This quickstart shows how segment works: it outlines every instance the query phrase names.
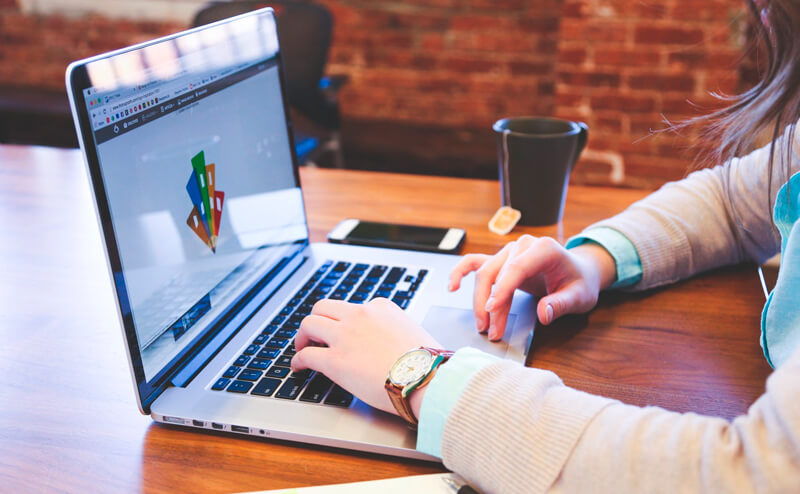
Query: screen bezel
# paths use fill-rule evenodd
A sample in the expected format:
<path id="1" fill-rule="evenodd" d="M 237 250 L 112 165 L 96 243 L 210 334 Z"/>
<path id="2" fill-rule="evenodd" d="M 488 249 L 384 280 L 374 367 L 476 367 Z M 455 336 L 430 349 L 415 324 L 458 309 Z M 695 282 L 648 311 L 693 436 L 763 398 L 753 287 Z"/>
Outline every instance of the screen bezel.
<path id="1" fill-rule="evenodd" d="M 223 317 L 220 322 L 199 335 L 149 381 L 145 377 L 144 368 L 129 303 L 119 250 L 111 217 L 108 199 L 102 176 L 98 152 L 83 91 L 91 87 L 87 65 L 96 61 L 143 49 L 150 46 L 253 16 L 269 16 L 274 24 L 275 18 L 273 10 L 268 7 L 199 27 L 72 63 L 67 69 L 66 76 L 67 89 L 79 143 L 84 156 L 101 234 L 104 241 L 107 262 L 111 279 L 116 295 L 118 312 L 124 335 L 128 357 L 136 390 L 139 407 L 143 413 L 149 414 L 151 404 L 169 386 L 172 379 L 196 354 L 216 336 L 230 317 Z M 295 142 L 290 113 L 282 55 L 278 39 L 274 56 L 279 73 L 280 86 L 295 183 L 301 192 L 298 161 L 295 150 Z M 304 239 L 294 242 L 283 258 L 284 262 L 265 270 L 265 278 L 277 275 L 287 259 L 298 255 L 309 243 L 308 225 L 305 221 L 306 234 Z M 228 313 L 234 312 L 242 304 L 236 303 Z M 303 215 L 307 218 L 303 199 Z"/>

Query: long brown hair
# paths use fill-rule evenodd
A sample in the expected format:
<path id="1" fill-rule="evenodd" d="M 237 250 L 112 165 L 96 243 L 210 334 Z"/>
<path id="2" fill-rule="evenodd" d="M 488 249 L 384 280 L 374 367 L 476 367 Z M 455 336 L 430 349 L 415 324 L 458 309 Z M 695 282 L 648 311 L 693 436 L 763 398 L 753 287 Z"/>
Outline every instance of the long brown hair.
<path id="1" fill-rule="evenodd" d="M 782 180 L 788 179 L 793 143 L 796 137 L 795 130 L 800 114 L 800 0 L 745 0 L 753 17 L 754 39 L 750 48 L 764 54 L 765 60 L 761 80 L 752 88 L 736 96 L 720 96 L 728 103 L 727 107 L 692 120 L 691 124 L 704 123 L 703 139 L 716 144 L 713 158 L 717 163 L 722 163 L 751 151 L 756 144 L 759 136 L 769 135 L 772 142 L 769 155 L 769 184 L 772 184 L 776 154 L 781 168 L 785 175 Z M 776 149 L 776 141 L 784 133 L 783 149 Z"/>

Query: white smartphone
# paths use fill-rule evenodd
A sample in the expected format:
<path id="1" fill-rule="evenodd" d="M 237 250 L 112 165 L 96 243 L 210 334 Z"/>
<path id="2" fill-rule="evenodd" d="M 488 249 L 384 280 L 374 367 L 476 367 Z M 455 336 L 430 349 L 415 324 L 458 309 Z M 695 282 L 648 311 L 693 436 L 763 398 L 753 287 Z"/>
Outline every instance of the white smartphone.
<path id="1" fill-rule="evenodd" d="M 351 244 L 371 246 L 448 253 L 457 253 L 463 244 L 466 236 L 465 230 L 457 228 L 444 228 L 363 221 L 356 219 L 344 219 L 328 235 L 328 241 L 334 243 Z"/>

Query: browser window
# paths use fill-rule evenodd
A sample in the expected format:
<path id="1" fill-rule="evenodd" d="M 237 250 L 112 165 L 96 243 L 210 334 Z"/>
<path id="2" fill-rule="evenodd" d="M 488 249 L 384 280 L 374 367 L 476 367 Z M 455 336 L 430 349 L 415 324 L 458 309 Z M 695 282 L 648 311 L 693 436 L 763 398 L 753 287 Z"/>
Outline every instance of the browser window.
<path id="1" fill-rule="evenodd" d="M 234 48 L 242 42 L 232 35 L 229 48 L 240 56 L 205 54 L 199 40 L 194 50 L 173 46 L 172 71 L 150 67 L 147 78 L 134 84 L 110 84 L 102 75 L 108 69 L 87 67 L 94 86 L 84 91 L 123 271 L 115 274 L 118 288 L 125 289 L 130 306 L 122 309 L 132 315 L 147 380 L 151 379 L 218 316 L 280 256 L 279 246 L 307 239 L 302 197 L 295 179 L 275 48 L 242 56 Z M 114 70 L 116 81 L 124 80 L 124 69 Z"/>

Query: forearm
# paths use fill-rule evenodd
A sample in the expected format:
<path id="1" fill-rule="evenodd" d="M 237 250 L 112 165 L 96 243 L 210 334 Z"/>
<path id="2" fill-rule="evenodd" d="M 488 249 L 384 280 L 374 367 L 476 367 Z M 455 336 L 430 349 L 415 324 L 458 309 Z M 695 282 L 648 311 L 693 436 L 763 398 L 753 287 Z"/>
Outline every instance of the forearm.
<path id="1" fill-rule="evenodd" d="M 642 264 L 642 279 L 632 288 L 644 289 L 673 282 L 716 267 L 748 260 L 761 262 L 775 254 L 779 247 L 779 240 L 772 229 L 770 192 L 774 195 L 787 177 L 782 173 L 768 174 L 768 157 L 769 147 L 765 147 L 725 165 L 692 173 L 685 179 L 667 184 L 646 198 L 632 205 L 619 215 L 591 226 L 587 231 L 600 227 L 611 228 L 622 234 L 634 244 Z M 790 173 L 798 170 L 798 162 L 793 158 Z"/>
<path id="2" fill-rule="evenodd" d="M 752 406 L 747 414 L 731 422 L 717 418 L 675 413 L 652 407 L 640 408 L 584 393 L 567 387 L 552 373 L 504 362 L 493 364 L 477 372 L 454 407 L 446 423 L 442 440 L 442 458 L 446 466 L 482 488 L 486 492 L 767 492 L 797 492 L 800 485 L 800 418 L 794 404 L 800 389 L 796 376 L 800 371 L 799 352 L 767 381 L 767 393 Z"/>

